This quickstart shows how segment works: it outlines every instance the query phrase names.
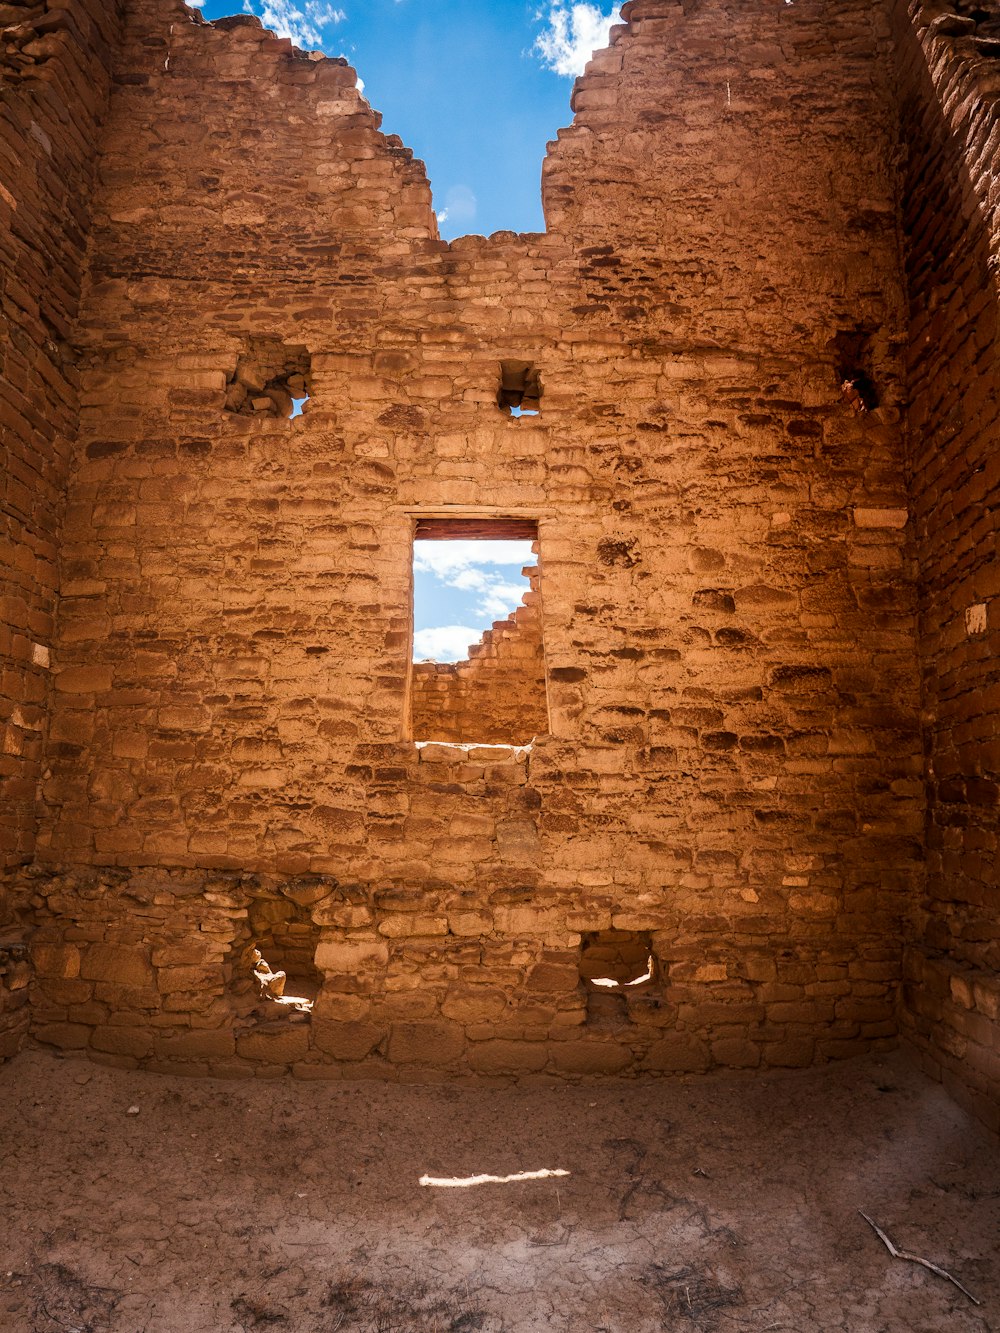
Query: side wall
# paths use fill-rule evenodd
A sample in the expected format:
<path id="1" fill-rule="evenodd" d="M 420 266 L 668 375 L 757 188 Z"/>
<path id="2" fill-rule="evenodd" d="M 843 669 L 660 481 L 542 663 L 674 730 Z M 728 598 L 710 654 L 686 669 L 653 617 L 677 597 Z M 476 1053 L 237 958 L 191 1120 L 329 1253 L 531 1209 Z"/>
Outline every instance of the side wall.
<path id="1" fill-rule="evenodd" d="M 19 8 L 0 35 L 4 55 L 0 64 L 0 868 L 29 861 L 34 854 L 46 700 L 54 620 L 59 532 L 70 453 L 78 422 L 77 380 L 71 332 L 79 304 L 98 126 L 106 110 L 120 5 L 103 0 L 74 0 L 58 5 L 42 1 Z M 0 878 L 0 1057 L 15 1050 L 24 1027 L 27 966 Z"/>
<path id="2" fill-rule="evenodd" d="M 902 920 L 919 884 L 922 817 L 912 585 L 902 453 L 904 308 L 899 280 L 890 13 L 866 0 L 802 0 L 794 5 L 637 0 L 575 90 L 576 116 L 544 167 L 548 234 L 439 241 L 422 167 L 380 127 L 345 65 L 299 54 L 246 18 L 205 26 L 172 0 L 132 0 L 126 78 L 114 97 L 95 208 L 92 287 L 80 320 L 84 410 L 66 521 L 44 837 L 19 889 L 37 924 L 37 1036 L 123 1062 L 337 1075 L 341 1067 L 671 1071 L 723 1065 L 805 1065 L 895 1040 Z M 538 523 L 550 731 L 528 751 L 414 745 L 406 737 L 413 515 L 519 517 Z M 278 1023 L 239 1010 L 251 904 L 262 896 L 312 934 L 322 988 L 312 1015 Z M 255 337 L 309 352 L 310 403 L 295 420 L 226 412 L 226 381 Z M 580 960 L 584 935 L 612 929 L 638 934 L 655 952 L 655 983 L 598 1018 L 588 1007 Z M 546 386 L 540 416 L 512 418 L 496 407 L 501 361 L 528 361 Z M 867 413 L 841 394 L 843 378 L 866 375 L 877 393 Z"/>
<path id="3" fill-rule="evenodd" d="M 1000 84 L 1000 5 L 990 21 L 956 17 L 949 6 L 912 3 L 898 9 L 904 92 L 902 141 L 909 147 L 905 217 L 911 309 L 909 469 L 921 573 L 921 642 L 927 771 L 927 895 L 917 937 L 907 954 L 905 1023 L 931 1071 L 994 1128 L 1000 1128 L 1000 594 L 1000 355 L 997 274 L 1000 257 L 1000 195 L 997 188 L 1000 126 L 996 97 Z"/>

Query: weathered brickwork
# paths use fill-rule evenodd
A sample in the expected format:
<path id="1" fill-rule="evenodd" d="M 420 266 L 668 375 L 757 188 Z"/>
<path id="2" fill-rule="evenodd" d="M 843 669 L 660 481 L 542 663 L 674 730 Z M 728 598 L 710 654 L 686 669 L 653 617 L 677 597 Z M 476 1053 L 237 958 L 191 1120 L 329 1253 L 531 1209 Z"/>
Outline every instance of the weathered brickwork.
<path id="1" fill-rule="evenodd" d="M 1000 565 L 998 561 L 1000 462 L 996 444 L 1000 420 L 1000 367 L 997 316 L 996 258 L 1000 232 L 996 183 L 1000 130 L 996 101 L 1000 63 L 1000 8 L 912 4 L 898 13 L 904 74 L 903 139 L 909 150 L 905 221 L 911 306 L 909 464 L 921 573 L 921 649 L 928 776 L 927 896 L 914 949 L 908 952 L 905 1022 L 923 1050 L 929 1067 L 990 1124 L 1000 1129 L 1000 880 L 998 876 L 1000 792 Z"/>
<path id="2" fill-rule="evenodd" d="M 893 1039 L 900 920 L 914 883 L 920 825 L 914 658 L 900 434 L 902 306 L 890 156 L 891 45 L 887 14 L 855 3 L 796 9 L 636 4 L 576 93 L 577 119 L 546 162 L 547 235 L 438 242 L 423 169 L 379 130 L 343 64 L 305 59 L 246 19 L 210 28 L 163 2 L 134 5 L 94 208 L 92 287 L 81 321 L 84 417 L 68 510 L 42 863 L 61 870 L 38 929 L 152 955 L 205 940 L 213 874 L 333 878 L 351 910 L 347 925 L 317 921 L 322 994 L 292 1043 L 318 1059 L 320 1023 L 366 1022 L 379 1060 L 477 1067 L 476 1041 L 524 1041 L 503 1067 L 644 1068 L 673 1062 L 652 1036 L 696 1063 L 799 1063 Z M 414 747 L 406 733 L 413 513 L 520 514 L 538 521 L 550 729 L 528 753 Z M 160 1034 L 231 1025 L 215 1007 L 226 964 L 200 993 L 160 989 L 151 970 L 137 1007 L 102 972 L 50 998 L 45 1031 L 91 1027 L 96 1050 L 145 1007 Z M 652 933 L 659 978 L 612 1030 L 589 1023 L 579 960 L 582 934 L 614 928 Z M 224 410 L 239 358 L 253 337 L 309 349 L 310 403 L 296 420 Z M 184 869 L 186 919 L 132 909 L 133 877 L 148 865 Z M 497 408 L 498 367 L 513 359 L 538 367 L 545 390 L 541 416 L 514 420 Z M 840 342 L 861 330 L 881 406 L 859 417 L 840 392 Z M 274 168 L 248 192 L 242 162 L 250 123 Z M 834 99 L 818 75 L 835 39 L 844 70 Z M 720 21 L 732 26 L 740 61 L 712 54 Z M 126 870 L 93 892 L 87 862 Z M 262 98 L 286 114 L 261 119 Z M 804 157 L 800 119 L 814 128 Z"/>
<path id="3" fill-rule="evenodd" d="M 832 944 L 821 935 L 781 949 L 763 935 L 695 949 L 683 914 L 669 904 L 623 912 L 613 891 L 534 893 L 508 872 L 532 859 L 526 824 L 510 820 L 496 830 L 502 861 L 482 877 L 486 889 L 449 885 L 459 859 L 443 860 L 437 885 L 376 887 L 319 876 L 281 878 L 188 870 L 106 870 L 57 875 L 35 866 L 21 882 L 38 915 L 33 948 L 36 971 L 35 1034 L 40 1041 L 158 1070 L 174 1064 L 191 1072 L 240 1076 L 277 1063 L 302 1078 L 333 1078 L 431 1068 L 490 1073 L 697 1072 L 714 1066 L 799 1066 L 890 1040 L 896 1028 L 885 998 L 898 971 L 898 946 L 876 942 Z M 303 906 L 313 928 L 321 989 L 311 1014 L 253 1000 L 247 951 L 253 902 L 285 898 Z M 585 934 L 610 931 L 613 925 L 649 938 L 657 971 L 670 981 L 602 995 L 596 1007 L 581 970 L 581 940 Z M 472 771 L 483 785 L 504 782 L 523 792 L 529 766 L 523 752 L 500 762 L 490 751 L 452 754 L 441 746 L 412 783 L 438 796 L 444 778 L 460 778 L 465 808 L 474 809 Z"/>
<path id="4" fill-rule="evenodd" d="M 97 130 L 108 99 L 111 53 L 118 32 L 119 6 L 111 0 L 80 0 L 71 4 L 29 3 L 0 5 L 0 487 L 0 869 L 30 858 L 34 850 L 48 674 L 52 642 L 60 518 L 78 415 L 77 386 L 71 335 L 80 294 Z M 15 1050 L 28 1022 L 22 942 L 0 879 L 0 1056 Z"/>
<path id="5" fill-rule="evenodd" d="M 469 658 L 457 663 L 416 663 L 411 674 L 410 733 L 413 739 L 463 743 L 472 742 L 523 745 L 548 731 L 542 626 L 538 568 L 526 570 L 531 584 L 515 611 L 484 633 L 480 642 L 470 646 Z"/>
<path id="6" fill-rule="evenodd" d="M 915 60 L 907 17 L 885 3 L 633 0 L 574 92 L 575 119 L 551 147 L 542 172 L 547 233 L 439 240 L 423 165 L 380 126 L 343 61 L 311 59 L 245 16 L 211 25 L 176 0 L 130 0 L 92 206 L 88 288 L 76 327 L 82 411 L 60 540 L 60 598 L 37 855 L 12 880 L 37 967 L 32 1006 L 37 1039 L 115 1062 L 238 1074 L 282 1068 L 306 1077 L 446 1071 L 646 1072 L 808 1064 L 895 1041 L 904 939 L 911 938 L 925 879 L 916 574 L 905 446 L 909 360 L 897 150 L 897 58 Z M 452 673 L 412 666 L 411 537 L 420 515 L 516 519 L 537 523 L 541 579 L 512 636 Z M 468 695 L 447 708 L 466 744 L 416 744 L 435 681 L 485 678 L 528 633 L 546 711 L 517 747 L 475 746 L 465 720 L 489 714 Z M 268 944 L 291 974 L 312 951 L 312 1012 L 254 994 L 253 944 Z M 510 417 L 497 400 L 510 366 L 529 366 L 540 415 Z M 649 979 L 599 993 L 592 980 L 603 950 L 624 965 L 649 950 Z M 956 1002 L 971 1015 L 993 992 L 958 987 Z M 305 413 L 287 418 L 287 400 L 305 386 Z M 940 560 L 956 547 L 940 525 Z"/>

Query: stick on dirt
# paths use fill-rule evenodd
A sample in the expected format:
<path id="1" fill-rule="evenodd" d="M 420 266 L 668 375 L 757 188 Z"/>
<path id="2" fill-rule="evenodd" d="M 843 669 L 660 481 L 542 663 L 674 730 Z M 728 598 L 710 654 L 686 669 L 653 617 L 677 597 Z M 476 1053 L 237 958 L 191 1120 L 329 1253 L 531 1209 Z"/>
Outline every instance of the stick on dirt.
<path id="1" fill-rule="evenodd" d="M 918 1264 L 928 1269 L 953 1284 L 976 1305 L 980 1306 L 981 1302 L 971 1294 L 965 1286 L 948 1272 L 926 1259 L 907 1251 L 898 1249 L 893 1243 L 888 1236 L 863 1210 L 859 1210 L 860 1215 L 872 1228 L 883 1242 L 893 1257 Z"/>

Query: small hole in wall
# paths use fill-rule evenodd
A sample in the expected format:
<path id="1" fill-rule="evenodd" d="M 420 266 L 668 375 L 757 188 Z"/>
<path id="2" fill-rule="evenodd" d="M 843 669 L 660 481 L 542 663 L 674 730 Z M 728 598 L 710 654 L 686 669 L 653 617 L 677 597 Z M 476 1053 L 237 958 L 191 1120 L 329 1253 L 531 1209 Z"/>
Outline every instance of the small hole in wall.
<path id="1" fill-rule="evenodd" d="M 835 358 L 835 372 L 842 397 L 855 415 L 863 415 L 876 409 L 881 401 L 873 376 L 873 359 L 872 338 L 877 329 L 873 324 L 862 323 L 848 329 L 841 329 L 829 343 Z"/>
<path id="2" fill-rule="evenodd" d="M 506 360 L 500 363 L 500 382 L 498 388 L 497 403 L 500 410 L 514 417 L 539 414 L 542 389 L 539 370 L 528 361 Z"/>
<path id="3" fill-rule="evenodd" d="M 323 977 L 314 961 L 320 934 L 307 909 L 282 896 L 263 896 L 251 899 L 240 935 L 233 947 L 231 991 L 238 1014 L 246 1021 L 268 1020 L 283 1016 L 292 1021 L 305 1021 L 322 986 Z"/>
<path id="4" fill-rule="evenodd" d="M 655 963 L 649 933 L 608 930 L 585 934 L 582 939 L 580 957 L 580 974 L 587 992 L 587 1022 L 617 1026 L 627 1022 L 629 1017 L 628 1002 L 631 995 L 639 994 L 654 981 Z"/>
<path id="5" fill-rule="evenodd" d="M 580 973 L 586 984 L 611 990 L 637 986 L 653 980 L 654 966 L 650 936 L 646 933 L 640 933 L 617 930 L 609 930 L 584 934 L 581 948 Z"/>
<path id="6" fill-rule="evenodd" d="M 311 357 L 305 345 L 286 345 L 280 338 L 269 336 L 249 337 L 232 373 L 228 375 L 224 406 L 226 411 L 240 416 L 292 418 L 302 415 L 310 396 Z"/>

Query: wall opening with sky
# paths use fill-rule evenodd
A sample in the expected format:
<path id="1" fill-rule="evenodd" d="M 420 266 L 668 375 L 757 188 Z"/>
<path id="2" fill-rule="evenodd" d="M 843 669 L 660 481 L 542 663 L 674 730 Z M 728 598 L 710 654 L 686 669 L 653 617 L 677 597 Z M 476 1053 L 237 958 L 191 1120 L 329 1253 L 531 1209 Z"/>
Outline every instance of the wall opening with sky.
<path id="1" fill-rule="evenodd" d="M 535 232 L 544 230 L 540 189 L 541 166 L 549 139 L 572 120 L 569 103 L 571 81 L 583 70 L 593 51 L 607 46 L 609 30 L 618 17 L 619 4 L 508 0 L 348 0 L 335 4 L 318 0 L 195 0 L 192 4 L 209 20 L 238 12 L 253 13 L 278 34 L 304 48 L 345 56 L 358 72 L 364 97 L 383 116 L 382 131 L 397 135 L 426 163 L 442 238 L 504 230 Z"/>

